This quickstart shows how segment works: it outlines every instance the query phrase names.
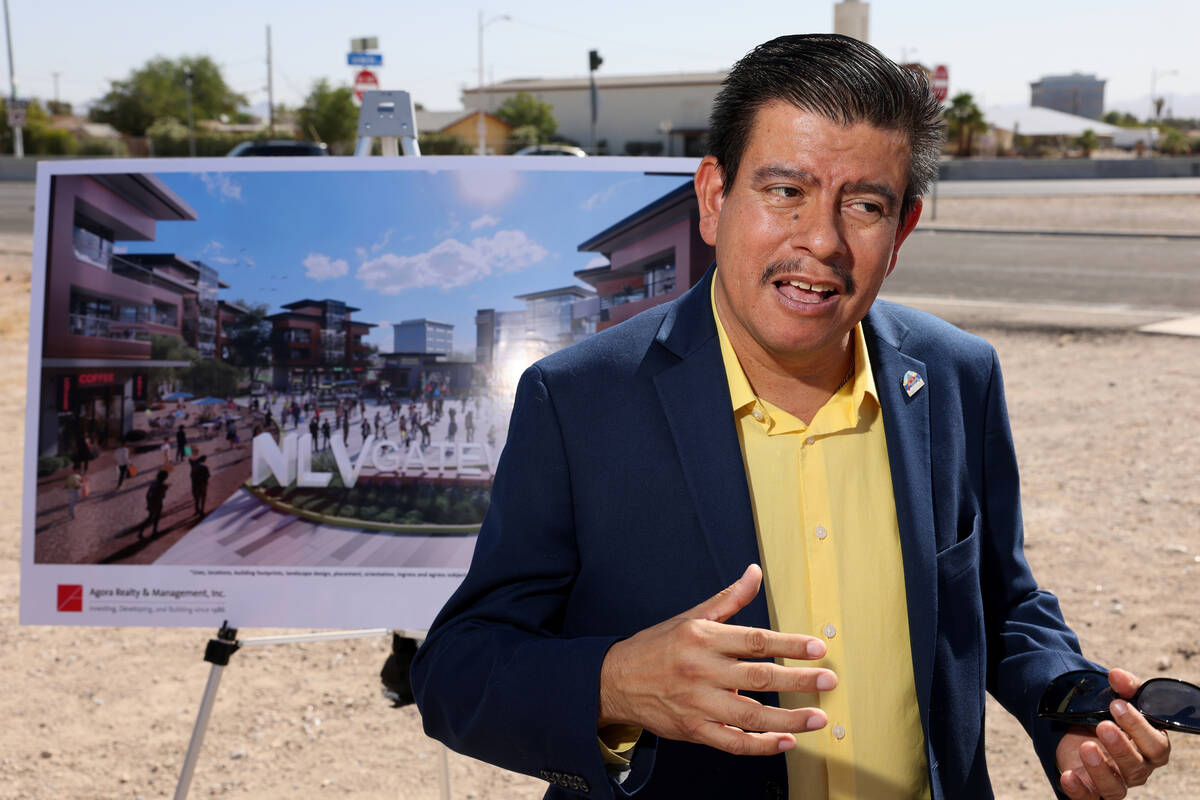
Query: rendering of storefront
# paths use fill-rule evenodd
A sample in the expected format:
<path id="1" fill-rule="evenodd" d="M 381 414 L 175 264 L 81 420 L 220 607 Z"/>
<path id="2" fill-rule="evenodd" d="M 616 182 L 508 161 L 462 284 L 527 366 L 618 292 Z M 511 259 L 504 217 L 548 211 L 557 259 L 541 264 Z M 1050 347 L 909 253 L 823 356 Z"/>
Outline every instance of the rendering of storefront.
<path id="1" fill-rule="evenodd" d="M 114 243 L 154 241 L 157 222 L 195 220 L 196 212 L 156 177 L 146 174 L 117 174 L 100 176 L 71 175 L 55 177 L 49 229 L 42 351 L 42 382 L 38 448 L 40 455 L 75 454 L 86 435 L 98 447 L 112 446 L 132 429 L 135 404 L 146 399 L 149 377 L 153 369 L 187 366 L 187 362 L 154 360 L 151 340 L 154 335 L 183 336 L 185 296 L 197 290 L 170 276 L 156 275 L 154 266 L 120 254 Z"/>

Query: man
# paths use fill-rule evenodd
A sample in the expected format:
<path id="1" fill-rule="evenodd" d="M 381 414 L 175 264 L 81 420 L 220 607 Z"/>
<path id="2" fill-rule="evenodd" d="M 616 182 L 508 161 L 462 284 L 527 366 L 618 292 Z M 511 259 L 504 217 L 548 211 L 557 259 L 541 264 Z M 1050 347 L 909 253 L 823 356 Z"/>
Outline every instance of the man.
<path id="1" fill-rule="evenodd" d="M 182 424 L 178 426 L 176 433 L 176 446 L 175 463 L 182 463 L 186 454 L 187 442 L 187 438 L 184 426 Z"/>
<path id="2" fill-rule="evenodd" d="M 151 537 L 157 536 L 160 520 L 163 512 L 165 499 L 169 486 L 167 479 L 169 475 L 168 470 L 160 469 L 156 474 L 155 480 L 148 486 L 145 498 L 147 513 L 147 517 L 137 528 L 137 537 L 139 541 L 144 539 L 143 532 L 147 526 L 151 526 Z"/>
<path id="3" fill-rule="evenodd" d="M 995 354 L 986 343 L 919 312 L 874 300 L 915 222 L 939 152 L 938 108 L 923 81 L 859 42 L 836 35 L 777 38 L 736 64 L 713 108 L 709 154 L 695 176 L 701 236 L 716 248 L 716 269 L 683 297 L 533 365 L 522 378 L 486 518 L 468 576 L 440 614 L 413 666 L 413 683 L 427 731 L 465 753 L 550 780 L 549 797 L 586 795 L 656 798 L 990 798 L 983 756 L 984 690 L 990 691 L 1027 728 L 1048 776 L 1071 798 L 1119 797 L 1167 761 L 1167 738 L 1120 701 L 1099 728 L 1069 730 L 1036 717 L 1041 692 L 1058 673 L 1089 667 L 1053 596 L 1038 589 L 1024 559 L 1015 461 Z M 1139 685 L 1133 675 L 1114 669 L 1109 680 L 1124 698 Z"/>
<path id="4" fill-rule="evenodd" d="M 206 510 L 207 490 L 211 474 L 210 470 L 206 465 L 207 456 L 202 454 L 189 459 L 190 467 L 190 481 L 194 507 L 194 514 L 199 517 L 204 517 Z"/>

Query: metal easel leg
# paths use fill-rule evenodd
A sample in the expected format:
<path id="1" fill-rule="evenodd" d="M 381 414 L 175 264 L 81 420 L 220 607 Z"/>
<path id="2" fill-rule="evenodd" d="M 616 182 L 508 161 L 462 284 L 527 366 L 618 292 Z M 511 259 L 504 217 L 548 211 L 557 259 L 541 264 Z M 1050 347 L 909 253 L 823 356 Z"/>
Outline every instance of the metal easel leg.
<path id="1" fill-rule="evenodd" d="M 204 659 L 212 664 L 189 745 L 174 796 L 174 800 L 186 800 L 195 767 L 202 745 L 224 667 L 228 664 L 230 656 L 239 648 L 236 638 L 237 630 L 229 628 L 226 623 L 218 630 L 217 638 L 209 640 Z"/>
<path id="2" fill-rule="evenodd" d="M 440 800 L 450 800 L 450 784 L 448 764 L 448 748 L 444 745 L 440 745 L 440 752 L 439 796 Z"/>

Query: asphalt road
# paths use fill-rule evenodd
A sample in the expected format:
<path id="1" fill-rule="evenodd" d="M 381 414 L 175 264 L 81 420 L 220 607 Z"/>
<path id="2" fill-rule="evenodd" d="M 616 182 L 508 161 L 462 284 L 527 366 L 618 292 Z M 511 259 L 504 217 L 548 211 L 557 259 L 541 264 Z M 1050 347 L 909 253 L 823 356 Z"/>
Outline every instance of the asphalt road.
<path id="1" fill-rule="evenodd" d="M 1085 305 L 1151 311 L 1200 313 L 1200 241 L 1157 238 L 1043 235 L 1001 235 L 970 233 L 924 232 L 918 230 L 904 243 L 897 268 L 884 285 L 885 293 L 1008 303 Z"/>
<path id="2" fill-rule="evenodd" d="M 30 182 L 0 181 L 0 234 L 33 234 L 35 184 Z"/>

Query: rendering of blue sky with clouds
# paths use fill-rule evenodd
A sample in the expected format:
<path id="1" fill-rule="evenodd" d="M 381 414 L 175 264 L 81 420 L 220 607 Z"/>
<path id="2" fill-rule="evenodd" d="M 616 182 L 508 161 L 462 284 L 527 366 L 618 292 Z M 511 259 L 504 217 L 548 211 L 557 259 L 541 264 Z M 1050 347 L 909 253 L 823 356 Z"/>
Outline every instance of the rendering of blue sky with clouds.
<path id="1" fill-rule="evenodd" d="M 455 350 L 468 352 L 474 348 L 474 316 L 477 308 L 520 309 L 514 295 L 575 284 L 574 271 L 604 261 L 595 254 L 578 252 L 577 245 L 688 180 L 695 162 L 679 160 L 677 175 L 649 175 L 630 169 L 630 160 L 602 170 L 518 169 L 504 166 L 470 170 L 471 159 L 450 161 L 458 167 L 439 170 L 422 158 L 422 169 L 347 169 L 339 171 L 214 171 L 231 166 L 225 161 L 188 162 L 196 171 L 158 173 L 158 177 L 198 213 L 195 221 L 158 223 L 156 241 L 116 243 L 127 252 L 171 253 L 212 265 L 231 288 L 221 290 L 221 298 L 266 304 L 273 313 L 286 303 L 305 298 L 341 300 L 361 309 L 353 318 L 378 324 L 369 340 L 386 351 L 391 349 L 391 323 L 422 317 L 455 324 Z"/>

